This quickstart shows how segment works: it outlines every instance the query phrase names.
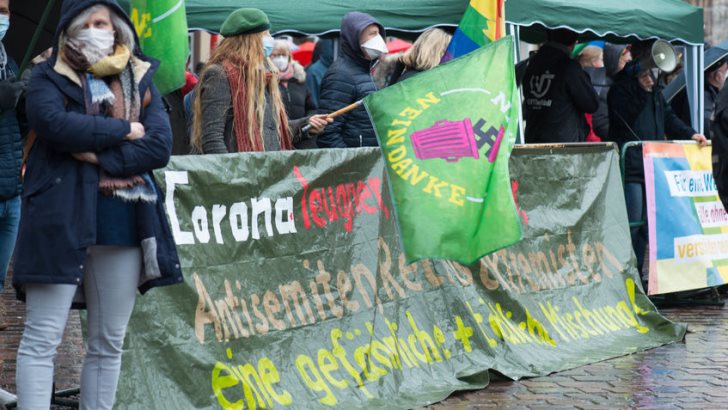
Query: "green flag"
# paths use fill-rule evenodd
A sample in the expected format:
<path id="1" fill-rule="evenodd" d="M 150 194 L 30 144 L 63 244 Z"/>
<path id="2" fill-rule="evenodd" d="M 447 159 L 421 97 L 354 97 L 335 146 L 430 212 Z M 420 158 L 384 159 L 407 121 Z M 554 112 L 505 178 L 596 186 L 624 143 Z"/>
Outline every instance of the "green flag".
<path id="1" fill-rule="evenodd" d="M 386 162 L 407 261 L 429 258 L 451 259 L 469 264 L 484 255 L 521 240 L 521 230 L 512 193 L 508 169 L 508 161 L 513 145 L 517 128 L 519 107 L 513 61 L 512 38 L 504 38 L 479 50 L 370 95 L 364 101 L 375 128 Z"/>
<path id="2" fill-rule="evenodd" d="M 185 65 L 189 50 L 185 6 L 183 0 L 132 0 L 130 17 L 134 25 L 144 53 L 160 61 L 160 66 L 154 77 L 154 81 L 161 94 L 166 94 L 182 87 L 185 82 Z"/>

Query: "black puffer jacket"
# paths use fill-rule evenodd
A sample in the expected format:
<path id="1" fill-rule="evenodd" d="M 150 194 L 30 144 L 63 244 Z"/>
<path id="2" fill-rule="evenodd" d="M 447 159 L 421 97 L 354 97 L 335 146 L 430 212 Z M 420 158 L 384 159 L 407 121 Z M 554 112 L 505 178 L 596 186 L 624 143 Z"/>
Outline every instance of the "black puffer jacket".
<path id="1" fill-rule="evenodd" d="M 647 141 L 671 139 L 690 139 L 696 132 L 677 117 L 670 106 L 666 101 L 659 87 L 655 86 L 651 92 L 647 92 L 640 87 L 637 77 L 629 74 L 629 70 L 622 70 L 617 76 L 608 93 L 609 121 L 609 140 L 617 142 L 621 151 L 623 145 L 630 141 Z M 625 158 L 625 183 L 644 183 L 644 172 L 641 147 L 628 149 Z"/>
<path id="2" fill-rule="evenodd" d="M 327 71 L 322 82 L 319 106 L 319 111 L 323 113 L 331 113 L 359 100 L 377 90 L 371 74 L 373 62 L 365 58 L 359 44 L 359 39 L 362 32 L 366 27 L 372 24 L 378 24 L 381 36 L 385 37 L 384 27 L 366 13 L 352 12 L 343 17 L 341 28 L 341 52 L 339 58 L 333 62 Z M 346 114 L 337 117 L 332 124 L 328 125 L 318 139 L 318 146 L 324 148 L 340 148 L 378 145 L 372 124 L 363 106 L 362 106 Z"/>
<path id="3" fill-rule="evenodd" d="M 15 110 L 0 111 L 0 201 L 8 200 L 15 197 L 20 194 L 22 188 L 19 177 L 20 173 L 19 171 L 22 158 L 22 146 L 20 129 Z M 14 62 L 8 56 L 8 63 L 6 66 L 8 77 L 13 77 L 16 73 L 16 67 Z"/>
<path id="4" fill-rule="evenodd" d="M 570 58 L 569 51 L 565 46 L 554 43 L 546 43 L 530 60 L 523 79 L 524 109 L 524 118 L 526 122 L 525 137 L 527 143 L 560 143 L 583 142 L 590 131 L 586 121 L 585 113 L 594 113 L 598 107 L 598 97 L 587 74 L 578 63 Z"/>

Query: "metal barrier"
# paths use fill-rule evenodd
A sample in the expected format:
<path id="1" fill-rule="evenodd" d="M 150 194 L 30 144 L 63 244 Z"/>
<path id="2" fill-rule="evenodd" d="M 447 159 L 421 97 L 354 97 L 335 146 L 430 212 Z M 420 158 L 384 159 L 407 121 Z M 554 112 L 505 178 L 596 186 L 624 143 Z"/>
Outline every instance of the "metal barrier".
<path id="1" fill-rule="evenodd" d="M 634 147 L 640 147 L 645 142 L 659 142 L 663 143 L 686 144 L 690 145 L 697 144 L 697 142 L 690 140 L 668 140 L 666 141 L 630 141 L 624 144 L 621 149 L 620 156 L 620 168 L 622 176 L 622 182 L 624 187 L 626 182 L 625 167 L 625 159 L 627 150 Z M 630 228 L 639 227 L 647 223 L 647 220 L 641 220 L 637 221 L 629 221 Z M 710 141 L 708 141 L 708 145 L 712 145 Z"/>
<path id="2" fill-rule="evenodd" d="M 625 163 L 626 153 L 628 149 L 635 147 L 641 147 L 643 141 L 631 141 L 623 144 L 620 154 L 620 169 L 622 178 L 622 182 L 623 188 L 626 184 Z M 644 220 L 632 221 L 628 221 L 630 228 L 640 227 L 646 224 L 648 220 Z"/>

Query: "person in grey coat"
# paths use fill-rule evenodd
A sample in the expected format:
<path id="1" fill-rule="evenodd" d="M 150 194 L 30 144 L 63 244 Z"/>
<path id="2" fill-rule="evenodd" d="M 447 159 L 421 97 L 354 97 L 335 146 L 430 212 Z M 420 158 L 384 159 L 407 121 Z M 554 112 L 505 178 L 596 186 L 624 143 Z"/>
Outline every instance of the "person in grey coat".
<path id="1" fill-rule="evenodd" d="M 217 154 L 235 152 L 293 150 L 293 144 L 302 138 L 304 125 L 310 125 L 310 133 L 318 133 L 330 122 L 324 114 L 289 121 L 280 93 L 278 73 L 269 59 L 274 47 L 274 41 L 269 32 L 270 24 L 266 15 L 260 9 L 242 8 L 231 13 L 222 24 L 220 32 L 225 38 L 213 53 L 202 73 L 201 80 L 196 86 L 193 107 L 192 145 L 196 153 Z"/>

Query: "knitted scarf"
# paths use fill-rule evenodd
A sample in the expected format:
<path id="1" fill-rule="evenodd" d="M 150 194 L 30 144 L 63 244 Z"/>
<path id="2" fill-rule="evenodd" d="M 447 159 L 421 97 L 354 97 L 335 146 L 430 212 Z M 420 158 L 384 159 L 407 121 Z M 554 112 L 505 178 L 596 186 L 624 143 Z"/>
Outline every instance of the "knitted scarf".
<path id="1" fill-rule="evenodd" d="M 135 81 L 129 51 L 125 46 L 117 46 L 115 53 L 98 61 L 94 65 L 89 64 L 83 52 L 70 41 L 64 51 L 64 58 L 77 72 L 84 73 L 80 76 L 85 98 L 86 113 L 90 115 L 98 115 L 102 114 L 115 118 L 124 119 L 130 122 L 135 122 L 139 120 L 140 110 L 141 105 L 138 87 Z M 129 202 L 135 202 L 139 201 L 151 203 L 156 202 L 157 196 L 153 183 L 147 173 L 126 178 L 109 176 L 103 169 L 99 168 L 99 190 L 106 195 L 118 197 Z"/>
<path id="2" fill-rule="evenodd" d="M 253 124 L 254 134 L 252 140 L 248 134 L 246 125 L 248 109 L 255 109 L 248 106 L 248 91 L 245 86 L 241 81 L 241 68 L 237 65 L 229 61 L 225 61 L 223 65 L 227 75 L 231 90 L 233 111 L 233 129 L 235 133 L 238 152 L 245 152 L 264 151 L 265 149 L 261 132 L 262 124 Z M 286 150 L 292 150 L 292 141 L 288 128 L 286 119 L 283 115 L 284 111 L 281 109 L 281 115 L 279 119 L 279 128 L 278 136 L 281 149 Z M 265 80 L 269 81 L 268 73 Z"/>

